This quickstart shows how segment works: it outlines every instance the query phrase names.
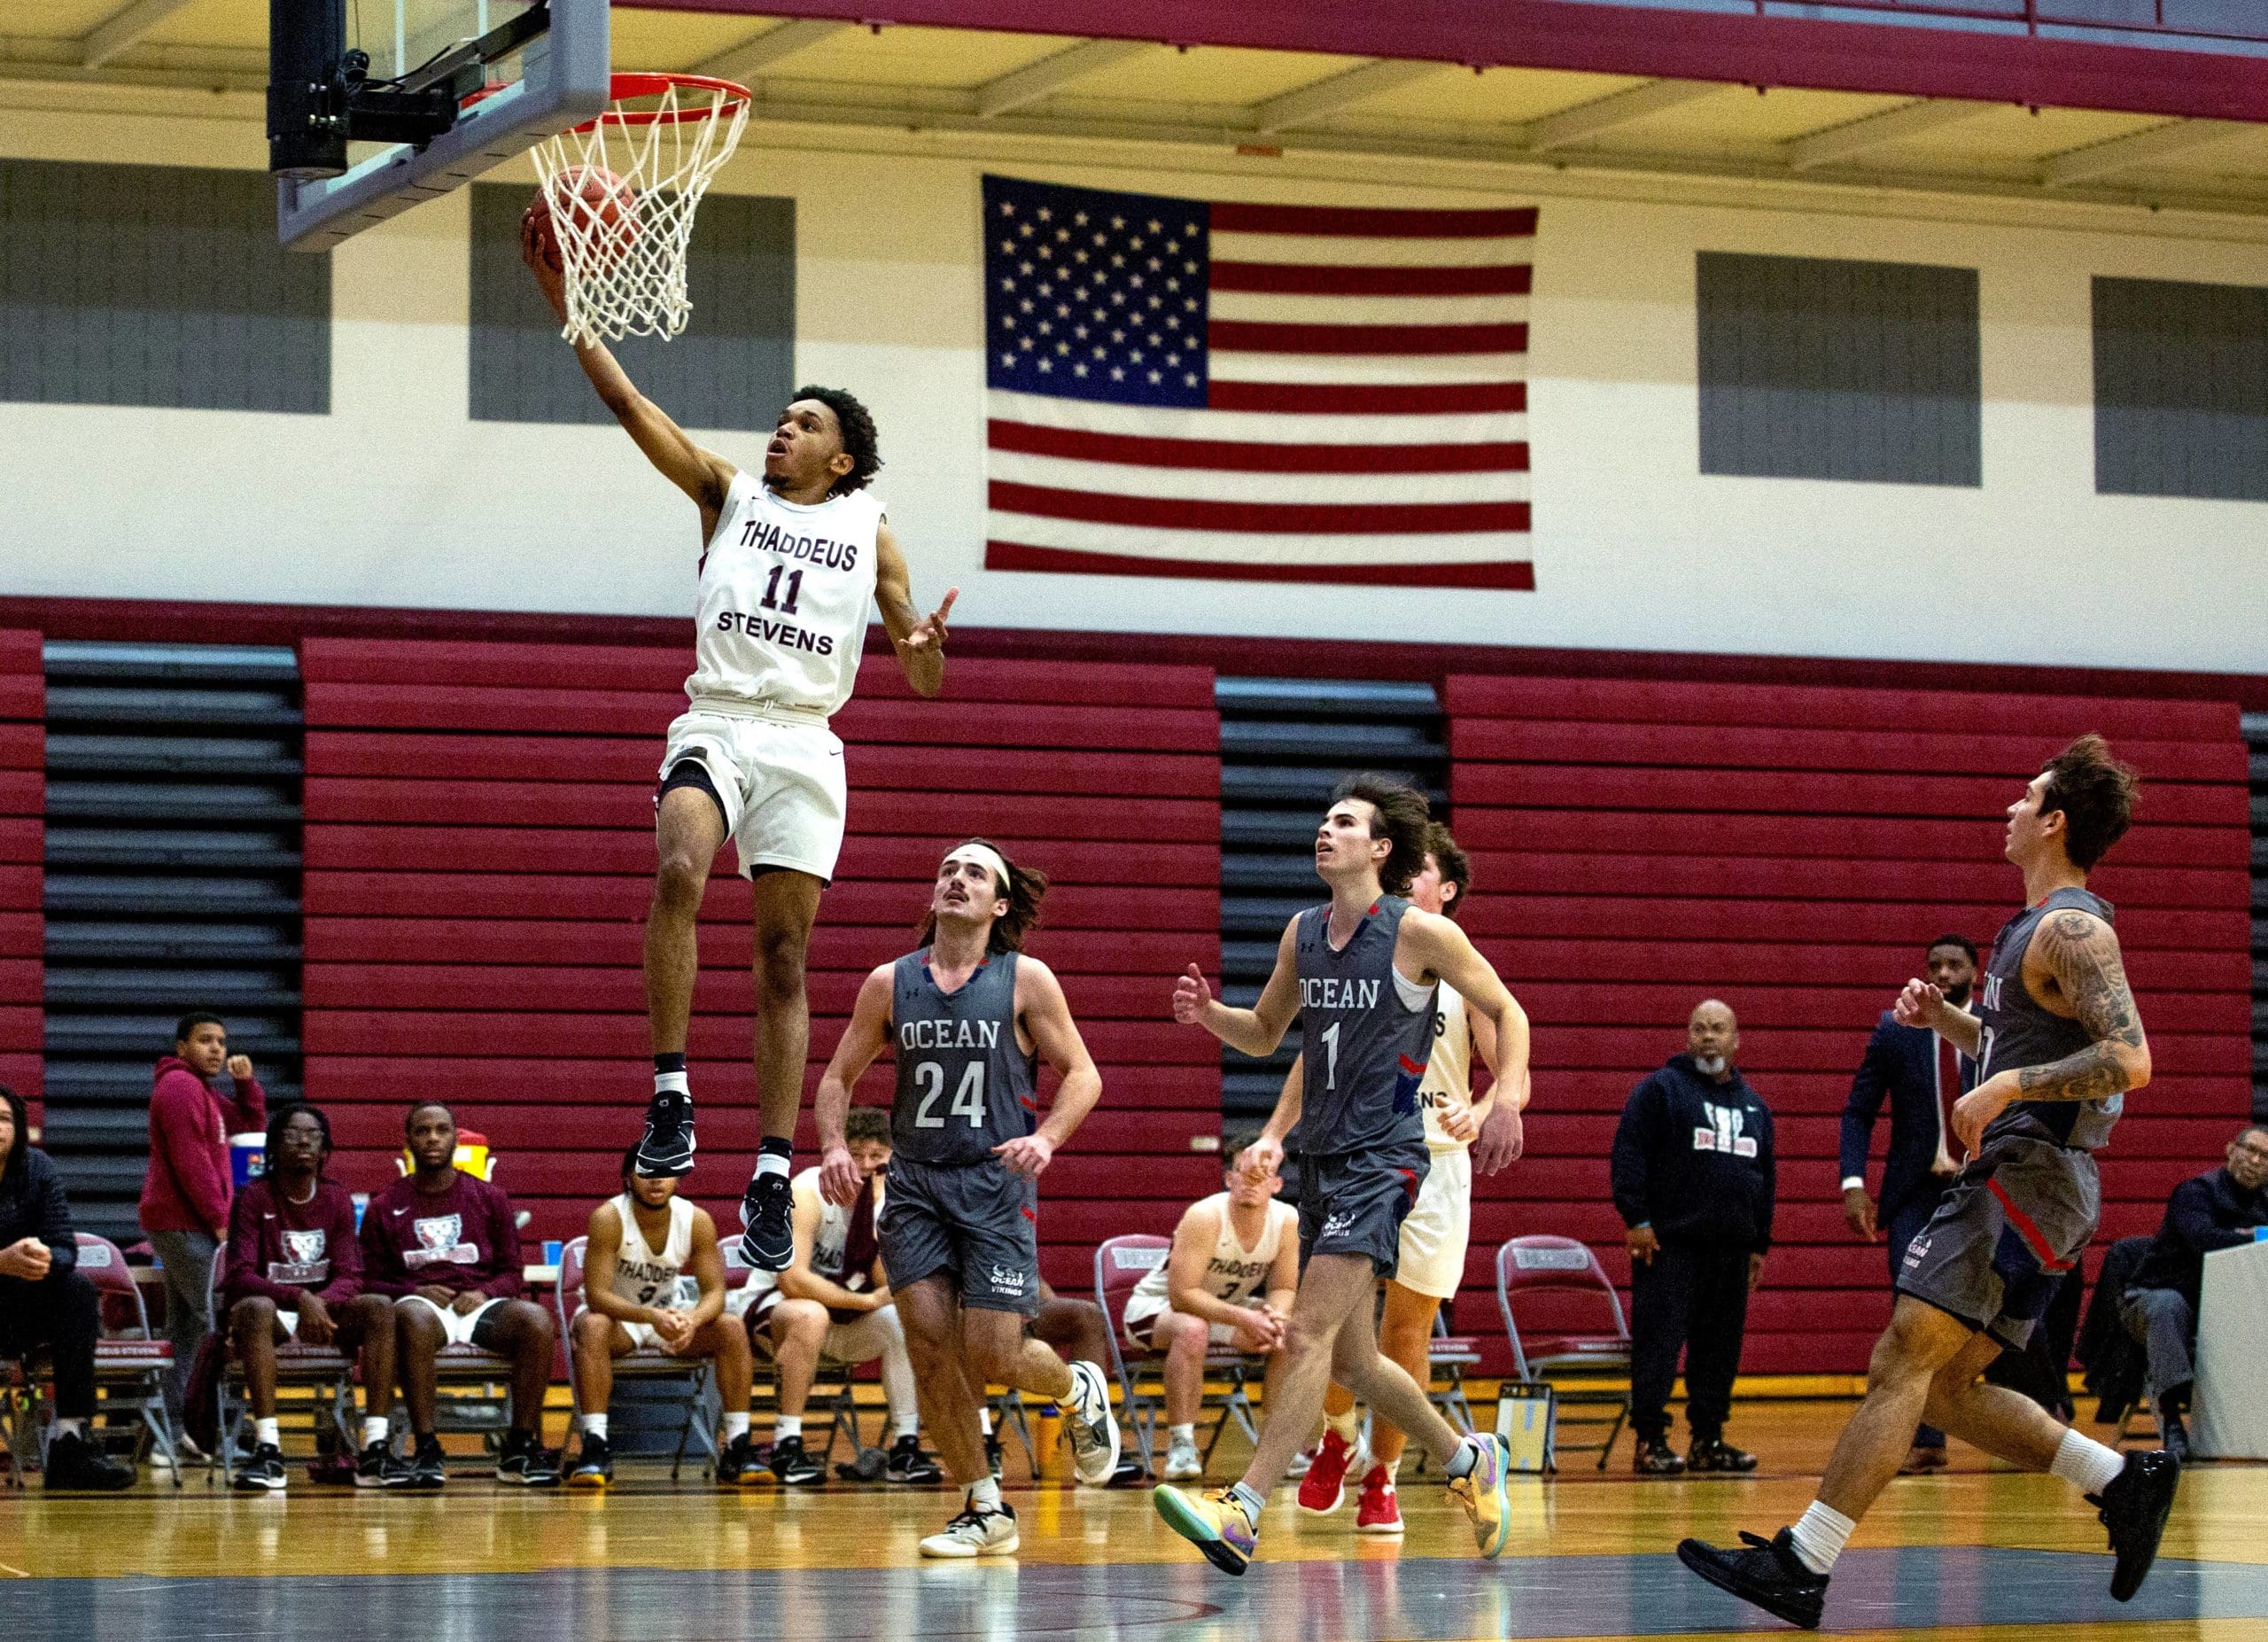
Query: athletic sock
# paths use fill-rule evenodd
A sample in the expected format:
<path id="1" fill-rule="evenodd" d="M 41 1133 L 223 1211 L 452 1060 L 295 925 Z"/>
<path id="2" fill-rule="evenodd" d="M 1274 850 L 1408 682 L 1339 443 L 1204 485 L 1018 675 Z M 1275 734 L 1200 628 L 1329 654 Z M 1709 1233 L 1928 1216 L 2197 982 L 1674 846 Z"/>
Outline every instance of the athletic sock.
<path id="1" fill-rule="evenodd" d="M 918 1437 L 920 1428 L 920 1414 L 916 1413 L 893 1418 L 893 1436 L 900 1440 L 910 1436 Z"/>
<path id="2" fill-rule="evenodd" d="M 780 1415 L 776 1417 L 773 1433 L 775 1442 L 790 1437 L 800 1438 L 804 1422 L 802 1416 Z"/>
<path id="3" fill-rule="evenodd" d="M 609 1431 L 609 1415 L 603 1412 L 584 1414 L 580 1416 L 581 1428 L 585 1434 L 603 1441 L 607 1439 Z"/>
<path id="4" fill-rule="evenodd" d="M 776 1174 L 784 1179 L 790 1175 L 793 1155 L 793 1143 L 791 1139 L 775 1137 L 766 1135 L 760 1142 L 756 1174 L 759 1178 L 768 1173 Z"/>
<path id="5" fill-rule="evenodd" d="M 1461 1441 L 1456 1450 L 1445 1465 L 1444 1473 L 1449 1479 L 1458 1479 L 1470 1475 L 1476 1468 L 1483 1452 L 1480 1441 L 1471 1436 Z"/>
<path id="6" fill-rule="evenodd" d="M 1265 1504 L 1265 1497 L 1241 1480 L 1231 1486 L 1229 1492 L 1231 1498 L 1242 1506 L 1250 1522 L 1256 1529 Z"/>
<path id="7" fill-rule="evenodd" d="M 689 1093 L 686 1054 L 682 1052 L 655 1054 L 655 1091 L 656 1094 L 672 1093 L 682 1095 Z"/>
<path id="8" fill-rule="evenodd" d="M 254 1421 L 256 1444 L 280 1446 L 280 1424 L 278 1417 L 256 1418 Z"/>
<path id="9" fill-rule="evenodd" d="M 366 1448 L 371 1444 L 389 1441 L 391 1435 L 391 1424 L 389 1420 L 375 1417 L 367 1417 L 363 1422 L 363 1444 Z"/>
<path id="10" fill-rule="evenodd" d="M 994 1433 L 991 1414 L 989 1405 L 979 1407 L 978 1417 L 982 1434 L 989 1438 Z"/>
<path id="11" fill-rule="evenodd" d="M 1387 1484 L 1393 1485 L 1398 1482 L 1398 1471 L 1401 1459 L 1398 1455 L 1394 1460 L 1382 1462 L 1386 1473 Z"/>
<path id="12" fill-rule="evenodd" d="M 1169 1428 L 1169 1442 L 1175 1444 L 1186 1443 L 1194 1445 L 1194 1422 L 1171 1425 Z"/>
<path id="13" fill-rule="evenodd" d="M 1328 1429 L 1338 1436 L 1350 1449 L 1355 1445 L 1358 1426 L 1357 1409 L 1351 1406 L 1342 1414 L 1325 1414 L 1325 1422 Z"/>
<path id="14" fill-rule="evenodd" d="M 998 1483 L 988 1476 L 971 1486 L 967 1491 L 967 1503 L 968 1508 L 981 1513 L 999 1511 L 1003 1506 Z"/>
<path id="15" fill-rule="evenodd" d="M 1829 1575 L 1857 1525 L 1853 1520 L 1815 1499 L 1791 1529 L 1792 1545 L 1800 1561 L 1814 1573 L 1822 1576 Z"/>
<path id="16" fill-rule="evenodd" d="M 2075 1429 L 2066 1431 L 2049 1469 L 2053 1475 L 2072 1483 L 2084 1493 L 2099 1494 L 2122 1472 L 2124 1463 L 2122 1454 Z"/>
<path id="17" fill-rule="evenodd" d="M 83 1417 L 66 1417 L 54 1420 L 51 1428 L 51 1436 L 82 1436 L 85 1435 L 87 1421 Z"/>
<path id="18" fill-rule="evenodd" d="M 744 1436 L 749 1432 L 750 1421 L 748 1411 L 743 1408 L 736 1412 L 726 1412 L 722 1418 L 722 1428 L 727 1444 Z"/>

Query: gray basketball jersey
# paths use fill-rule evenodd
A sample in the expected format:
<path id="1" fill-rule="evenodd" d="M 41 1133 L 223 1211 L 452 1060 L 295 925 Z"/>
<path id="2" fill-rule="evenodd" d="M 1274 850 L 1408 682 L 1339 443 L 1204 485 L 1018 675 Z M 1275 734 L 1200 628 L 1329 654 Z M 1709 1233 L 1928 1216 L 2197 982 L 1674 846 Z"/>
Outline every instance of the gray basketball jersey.
<path id="1" fill-rule="evenodd" d="M 1425 1129 L 1418 1097 L 1432 1046 L 1437 987 L 1417 988 L 1396 974 L 1393 962 L 1401 920 L 1410 904 L 1397 896 L 1380 896 L 1344 948 L 1333 952 L 1328 941 L 1328 905 L 1301 914 L 1295 934 L 1295 954 L 1301 1013 L 1303 1067 L 1301 1133 L 1303 1148 L 1310 1155 L 1365 1150 L 1402 1142 L 1423 1142 Z"/>
<path id="2" fill-rule="evenodd" d="M 923 951 L 897 960 L 893 974 L 892 1023 L 897 1047 L 896 1092 L 892 1119 L 893 1150 L 899 1156 L 931 1164 L 951 1165 L 987 1162 L 996 1146 L 1034 1132 L 1037 1109 L 1036 1055 L 1019 1049 L 1014 1006 L 1018 953 L 994 953 L 954 993 L 943 993 L 933 979 Z"/>
<path id="3" fill-rule="evenodd" d="M 2112 905 L 2080 888 L 2058 890 L 2008 922 L 1996 937 L 1982 987 L 1983 1036 L 1978 1082 L 1999 1071 L 2052 1064 L 2080 1051 L 2094 1040 L 2081 1022 L 2048 1012 L 2031 997 L 2023 979 L 2023 959 L 2039 922 L 2054 912 L 2076 908 L 2112 922 Z M 2025 1136 L 2091 1152 L 2105 1144 L 2123 1109 L 2123 1094 L 2093 1101 L 2016 1101 L 1985 1130 L 1985 1141 L 2004 1136 Z"/>

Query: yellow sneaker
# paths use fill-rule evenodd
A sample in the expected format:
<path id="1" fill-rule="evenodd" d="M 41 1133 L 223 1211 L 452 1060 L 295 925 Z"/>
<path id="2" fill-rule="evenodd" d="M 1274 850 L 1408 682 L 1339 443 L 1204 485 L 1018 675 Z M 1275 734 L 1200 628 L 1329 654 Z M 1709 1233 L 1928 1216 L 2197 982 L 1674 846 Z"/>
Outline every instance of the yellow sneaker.
<path id="1" fill-rule="evenodd" d="M 1177 1533 L 1195 1545 L 1216 1568 L 1234 1576 L 1242 1576 L 1256 1546 L 1256 1528 L 1243 1505 L 1227 1487 L 1198 1496 L 1162 1484 L 1153 1490 L 1153 1504 L 1161 1517 Z"/>
<path id="2" fill-rule="evenodd" d="M 1503 1438 L 1492 1436 L 1470 1439 L 1480 1451 L 1472 1469 L 1464 1475 L 1448 1482 L 1449 1492 L 1472 1518 L 1478 1548 L 1484 1558 L 1494 1560 L 1502 1554 L 1509 1535 L 1509 1449 Z"/>

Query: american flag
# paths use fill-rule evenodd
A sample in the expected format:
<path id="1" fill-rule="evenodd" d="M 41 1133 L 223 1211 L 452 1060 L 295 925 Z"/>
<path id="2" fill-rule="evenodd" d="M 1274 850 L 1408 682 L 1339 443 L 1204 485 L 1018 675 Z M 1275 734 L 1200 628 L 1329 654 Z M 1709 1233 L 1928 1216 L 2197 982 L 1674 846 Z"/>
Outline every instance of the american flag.
<path id="1" fill-rule="evenodd" d="M 1181 577 L 1532 589 L 1526 362 L 1534 209 L 1377 209 L 1207 202 L 988 176 L 983 181 L 988 385 L 988 567 Z"/>

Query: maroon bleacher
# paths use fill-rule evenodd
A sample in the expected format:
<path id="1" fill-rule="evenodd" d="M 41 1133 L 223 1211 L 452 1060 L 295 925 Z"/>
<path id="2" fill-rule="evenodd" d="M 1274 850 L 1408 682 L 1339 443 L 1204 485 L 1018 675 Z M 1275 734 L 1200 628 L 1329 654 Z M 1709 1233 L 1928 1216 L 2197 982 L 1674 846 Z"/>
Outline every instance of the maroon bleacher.
<path id="1" fill-rule="evenodd" d="M 535 1215 L 530 1238 L 576 1233 L 591 1203 L 610 1192 L 649 1088 L 639 949 L 653 865 L 651 795 L 665 726 L 680 708 L 687 657 L 680 648 L 309 638 L 301 647 L 307 702 L 306 1087 L 334 1113 L 343 1179 L 368 1186 L 389 1172 L 406 1102 L 426 1094 L 447 1099 L 504 1158 L 497 1179 Z M 916 700 L 887 655 L 862 668 L 858 696 L 835 722 L 848 748 L 850 835 L 812 942 L 811 1088 L 867 969 L 909 948 L 943 849 L 979 832 L 1056 880 L 1031 950 L 1057 968 L 1106 1081 L 1103 1105 L 1042 1181 L 1044 1267 L 1052 1281 L 1083 1290 L 1097 1239 L 1117 1232 L 1168 1232 L 1184 1203 L 1216 1186 L 1216 1161 L 1190 1153 L 1190 1137 L 1218 1132 L 1217 1046 L 1169 1020 L 1170 978 L 1191 961 L 1218 972 L 1219 765 L 1212 672 L 1197 667 L 954 660 L 940 701 Z M 727 1227 L 757 1139 L 750 1053 L 749 900 L 724 852 L 705 905 L 691 1050 L 703 1160 L 692 1191 Z M 862 1101 L 887 1100 L 887 1064 L 861 1084 Z M 798 1163 L 812 1161 L 806 1117 Z"/>
<path id="2" fill-rule="evenodd" d="M 2145 774 L 2139 821 L 2092 885 L 2119 907 L 2118 928 L 2152 1044 L 2155 1072 L 2104 1156 L 2104 1239 L 2153 1230 L 2171 1187 L 2210 1162 L 2250 1104 L 2247 757 L 2233 704 L 1804 687 L 1459 676 L 1449 680 L 1456 830 L 1474 859 L 1475 901 L 1464 921 L 1523 1001 L 1535 1026 L 1534 1100 L 1525 1162 L 1480 1187 L 1467 1292 L 1490 1282 L 1494 1248 L 1514 1233 L 1565 1233 L 1592 1244 L 1620 1281 L 1629 1268 L 1607 1187 L 1606 1151 L 1631 1085 L 1682 1047 L 1684 1018 L 1702 996 L 1722 996 L 1740 1015 L 1743 1068 L 1775 1110 L 1780 1154 L 1778 1246 L 1751 1311 L 1746 1372 L 1857 1371 L 1889 1306 L 1883 1252 L 1845 1229 L 1837 1189 L 1837 1119 L 1868 1032 L 1933 936 L 1952 929 L 1984 946 L 2021 900 L 2021 880 L 2000 859 L 2002 809 L 2064 739 L 2097 729 Z"/>
<path id="3" fill-rule="evenodd" d="M 0 1080 L 30 1101 L 34 1124 L 39 1123 L 43 1047 L 43 733 L 44 690 L 40 634 L 19 630 L 0 630 Z"/>

